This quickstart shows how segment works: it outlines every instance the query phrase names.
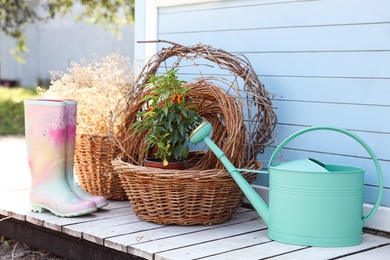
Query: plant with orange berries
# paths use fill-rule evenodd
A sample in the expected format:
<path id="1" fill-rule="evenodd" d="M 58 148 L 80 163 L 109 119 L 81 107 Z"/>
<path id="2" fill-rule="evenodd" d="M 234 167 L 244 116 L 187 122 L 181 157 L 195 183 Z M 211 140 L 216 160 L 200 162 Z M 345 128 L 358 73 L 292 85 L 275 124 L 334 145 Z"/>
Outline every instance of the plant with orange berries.
<path id="1" fill-rule="evenodd" d="M 198 109 L 187 100 L 187 93 L 192 89 L 188 85 L 184 85 L 185 81 L 179 79 L 176 74 L 178 69 L 168 71 L 165 75 L 151 75 L 147 84 L 142 87 L 149 88 L 149 92 L 141 101 L 149 107 L 145 110 L 137 113 L 137 120 L 132 127 L 138 134 L 143 132 L 148 131 L 145 141 L 147 145 L 144 153 L 151 149 L 155 149 L 154 155 L 156 159 L 162 160 L 164 166 L 168 165 L 169 161 L 175 160 L 178 161 L 183 160 L 189 155 L 189 149 L 187 141 L 187 137 L 195 128 L 203 120 L 196 111 Z"/>

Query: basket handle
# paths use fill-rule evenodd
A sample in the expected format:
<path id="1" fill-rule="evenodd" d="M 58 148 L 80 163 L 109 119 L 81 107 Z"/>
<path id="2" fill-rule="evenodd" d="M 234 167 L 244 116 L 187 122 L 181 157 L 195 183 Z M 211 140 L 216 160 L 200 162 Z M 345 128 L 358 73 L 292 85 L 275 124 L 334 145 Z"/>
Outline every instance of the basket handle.
<path id="1" fill-rule="evenodd" d="M 365 141 L 355 134 L 344 129 L 335 127 L 325 126 L 317 126 L 315 127 L 310 127 L 299 131 L 291 135 L 282 142 L 276 149 L 272 155 L 268 166 L 270 166 L 273 161 L 283 147 L 289 142 L 293 139 L 305 133 L 318 130 L 326 130 L 339 132 L 344 134 L 352 138 L 358 142 L 364 147 L 371 157 L 375 165 L 378 177 L 378 192 L 375 204 L 368 215 L 362 217 L 363 222 L 367 220 L 373 216 L 377 210 L 381 201 L 382 197 L 383 189 L 383 179 L 381 167 L 375 154 Z"/>

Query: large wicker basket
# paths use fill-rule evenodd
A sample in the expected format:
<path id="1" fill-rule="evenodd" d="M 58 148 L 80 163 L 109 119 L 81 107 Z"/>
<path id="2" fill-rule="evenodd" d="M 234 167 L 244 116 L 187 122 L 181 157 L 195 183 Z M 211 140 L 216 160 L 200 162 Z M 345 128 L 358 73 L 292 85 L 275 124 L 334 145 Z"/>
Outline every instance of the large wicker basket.
<path id="1" fill-rule="evenodd" d="M 257 168 L 261 164 L 257 162 L 257 154 L 272 142 L 276 118 L 269 96 L 250 65 L 244 60 L 221 50 L 199 44 L 188 47 L 178 44 L 170 43 L 174 45 L 163 49 L 152 57 L 141 72 L 132 91 L 126 96 L 127 106 L 123 120 L 118 129 L 111 137 L 118 150 L 118 157 L 112 162 L 114 169 L 121 177 L 125 191 L 136 214 L 144 220 L 164 224 L 194 225 L 198 224 L 209 225 L 223 222 L 233 215 L 242 202 L 243 194 L 231 176 L 226 171 L 223 165 L 215 155 L 204 147 L 205 152 L 190 166 L 183 170 L 166 170 L 144 167 L 143 160 L 154 153 L 150 150 L 144 154 L 146 133 L 135 133 L 131 126 L 137 119 L 137 113 L 147 108 L 143 97 L 149 94 L 148 90 L 142 87 L 149 76 L 156 73 L 160 67 L 170 57 L 178 58 L 171 68 L 178 67 L 182 60 L 191 61 L 202 58 L 217 64 L 220 69 L 230 71 L 233 76 L 232 81 L 217 77 L 205 78 L 201 72 L 200 76 L 187 83 L 191 89 L 186 97 L 196 107 L 199 114 L 212 124 L 213 130 L 211 138 L 224 152 L 227 158 L 238 168 Z M 255 173 L 246 172 L 242 174 L 250 184 L 256 177 Z M 113 111 L 114 119 L 116 114 L 124 111 Z M 219 85 L 225 83 L 225 88 Z M 194 62 L 195 67 L 200 67 Z"/>
<path id="2" fill-rule="evenodd" d="M 115 170 L 125 177 L 125 189 L 130 202 L 136 214 L 144 220 L 162 224 L 194 225 L 198 224 L 203 225 L 210 225 L 223 222 L 230 218 L 236 211 L 241 204 L 243 194 L 240 189 L 227 172 L 223 169 L 218 170 L 214 169 L 200 171 L 190 169 L 179 171 L 158 169 L 147 167 L 137 166 L 126 163 L 119 159 L 115 159 L 113 163 Z M 249 183 L 253 182 L 256 177 L 256 173 L 244 172 L 243 176 Z M 253 168 L 260 167 L 254 164 Z"/>
<path id="3" fill-rule="evenodd" d="M 75 171 L 81 187 L 90 194 L 103 196 L 111 200 L 128 200 L 119 176 L 113 169 L 111 162 L 115 157 L 115 147 L 109 137 L 105 135 L 100 135 L 84 134 L 78 133 L 76 136 L 75 159 Z"/>

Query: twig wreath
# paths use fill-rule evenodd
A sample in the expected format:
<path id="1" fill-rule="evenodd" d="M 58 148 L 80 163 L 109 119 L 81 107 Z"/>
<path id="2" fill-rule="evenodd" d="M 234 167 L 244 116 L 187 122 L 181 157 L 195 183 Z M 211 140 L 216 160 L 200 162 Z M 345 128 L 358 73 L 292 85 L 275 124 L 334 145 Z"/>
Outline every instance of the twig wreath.
<path id="1" fill-rule="evenodd" d="M 193 81 L 186 83 L 193 86 L 192 94 L 187 96 L 199 107 L 199 114 L 211 122 L 214 130 L 212 138 L 215 143 L 222 148 L 228 158 L 238 167 L 246 166 L 252 163 L 256 158 L 257 154 L 263 153 L 264 149 L 274 141 L 274 131 L 277 119 L 272 104 L 270 96 L 265 87 L 260 81 L 247 58 L 243 55 L 235 55 L 208 45 L 198 44 L 191 46 L 185 46 L 170 41 L 156 40 L 142 43 L 156 42 L 170 44 L 170 46 L 163 48 L 153 56 L 144 67 L 135 81 L 134 88 L 119 102 L 127 102 L 126 111 L 114 111 L 113 117 L 119 113 L 125 113 L 124 120 L 116 133 L 110 133 L 113 141 L 119 149 L 123 160 L 136 165 L 141 165 L 144 157 L 140 152 L 144 146 L 144 139 L 141 135 L 136 138 L 130 129 L 136 118 L 136 114 L 145 107 L 140 100 L 149 93 L 142 87 L 146 84 L 150 75 L 158 73 L 159 69 L 169 70 L 181 67 L 183 61 L 192 62 L 199 72 L 199 76 Z M 198 63 L 201 58 L 219 66 L 221 70 L 229 72 L 227 77 L 207 76 L 201 69 L 203 65 Z M 203 165 L 202 168 L 223 168 L 223 165 L 208 152 L 196 167 Z M 173 57 L 177 59 L 168 66 L 166 61 Z M 209 71 L 210 66 L 206 66 Z M 225 87 L 215 86 L 224 85 Z"/>

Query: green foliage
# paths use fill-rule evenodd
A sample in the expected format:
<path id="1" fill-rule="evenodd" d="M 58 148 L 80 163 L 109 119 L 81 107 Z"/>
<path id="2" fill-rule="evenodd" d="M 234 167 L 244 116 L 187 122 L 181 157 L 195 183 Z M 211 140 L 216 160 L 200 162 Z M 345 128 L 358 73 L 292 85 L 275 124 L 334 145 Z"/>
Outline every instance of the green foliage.
<path id="1" fill-rule="evenodd" d="M 203 119 L 196 113 L 196 107 L 192 106 L 186 98 L 186 94 L 192 88 L 184 87 L 184 81 L 178 79 L 176 74 L 178 69 L 169 71 L 165 74 L 159 76 L 155 75 L 151 75 L 148 82 L 144 87 L 150 88 L 150 95 L 145 96 L 141 101 L 149 105 L 149 110 L 139 112 L 137 116 L 139 120 L 134 123 L 132 127 L 139 133 L 145 131 L 149 131 L 145 140 L 147 147 L 145 151 L 157 147 L 157 151 L 155 157 L 163 160 L 164 164 L 173 159 L 180 160 L 184 159 L 188 156 L 189 150 L 187 142 L 187 137 Z"/>
<path id="2" fill-rule="evenodd" d="M 6 88 L 0 87 L 0 135 L 15 135 L 24 134 L 24 109 L 23 100 L 25 99 L 32 98 L 36 96 L 36 92 L 34 89 L 14 88 Z"/>
<path id="3" fill-rule="evenodd" d="M 19 60 L 17 61 L 23 62 L 22 54 L 28 51 L 26 44 L 25 37 L 23 33 L 23 27 L 28 25 L 34 22 L 34 20 L 38 20 L 38 17 L 34 10 L 26 3 L 22 0 L 23 1 L 16 1 L 0 0 L 0 26 L 2 31 L 7 35 L 15 39 L 17 47 L 10 52 Z"/>
<path id="4" fill-rule="evenodd" d="M 7 100 L 0 103 L 0 135 L 9 135 L 24 134 L 24 114 L 23 103 L 16 103 L 10 100 Z"/>
<path id="5" fill-rule="evenodd" d="M 23 0 L 17 0 L 13 1 L 5 0 L 0 0 L 0 26 L 5 35 L 12 37 L 16 40 L 16 48 L 10 51 L 19 61 L 24 62 L 23 56 L 28 50 L 26 46 L 26 42 L 24 32 L 27 26 L 35 22 L 44 21 L 68 14 L 76 3 L 80 3 L 84 8 L 83 12 L 75 16 L 75 20 L 81 20 L 98 25 L 102 25 L 118 34 L 122 25 L 134 22 L 134 11 L 135 5 L 134 0 L 81 0 L 55 0 L 39 1 L 40 7 L 47 12 L 38 11 L 39 6 L 34 6 L 27 1 Z"/>
<path id="6" fill-rule="evenodd" d="M 0 102 L 11 100 L 11 101 L 16 103 L 21 102 L 25 99 L 31 98 L 36 96 L 38 94 L 37 93 L 36 89 L 30 88 L 23 88 L 19 87 L 13 88 L 14 87 L 10 88 L 0 86 Z"/>

